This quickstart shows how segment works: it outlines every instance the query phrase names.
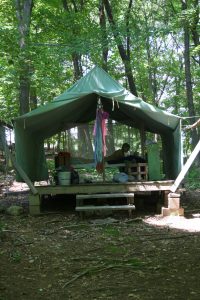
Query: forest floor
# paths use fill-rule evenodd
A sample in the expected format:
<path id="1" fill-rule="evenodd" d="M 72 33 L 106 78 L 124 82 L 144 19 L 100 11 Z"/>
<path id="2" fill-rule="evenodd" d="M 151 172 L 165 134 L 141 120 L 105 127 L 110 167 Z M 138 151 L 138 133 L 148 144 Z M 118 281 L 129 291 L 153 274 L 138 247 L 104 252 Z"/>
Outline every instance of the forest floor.
<path id="1" fill-rule="evenodd" d="M 54 300 L 82 299 L 86 300 L 105 299 L 149 299 L 157 300 L 164 299 L 200 299 L 200 265 L 199 261 L 200 249 L 200 190 L 184 192 L 181 202 L 185 210 L 185 217 L 162 217 L 156 214 L 152 208 L 134 212 L 133 218 L 129 219 L 125 213 L 110 216 L 98 217 L 91 216 L 81 220 L 75 213 L 73 208 L 53 213 L 46 213 L 37 217 L 30 216 L 28 212 L 28 194 L 1 194 L 0 205 L 6 208 L 12 204 L 17 204 L 23 206 L 23 214 L 19 216 L 10 216 L 4 212 L 0 213 L 0 300 L 32 300 L 43 299 Z M 7 189 L 11 182 L 7 182 Z"/>

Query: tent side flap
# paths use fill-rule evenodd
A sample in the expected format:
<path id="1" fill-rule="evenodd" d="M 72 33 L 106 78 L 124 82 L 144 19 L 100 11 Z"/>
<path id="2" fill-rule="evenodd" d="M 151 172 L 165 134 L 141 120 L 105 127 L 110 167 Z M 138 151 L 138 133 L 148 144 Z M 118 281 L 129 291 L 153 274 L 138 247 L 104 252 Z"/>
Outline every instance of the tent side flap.
<path id="1" fill-rule="evenodd" d="M 48 180 L 48 170 L 45 157 L 43 140 L 38 140 L 36 136 L 30 134 L 28 130 L 23 129 L 21 124 L 15 123 L 15 138 L 16 156 L 16 160 L 23 170 L 25 172 L 32 182 L 37 181 Z M 18 173 L 15 180 L 23 182 L 23 180 Z"/>

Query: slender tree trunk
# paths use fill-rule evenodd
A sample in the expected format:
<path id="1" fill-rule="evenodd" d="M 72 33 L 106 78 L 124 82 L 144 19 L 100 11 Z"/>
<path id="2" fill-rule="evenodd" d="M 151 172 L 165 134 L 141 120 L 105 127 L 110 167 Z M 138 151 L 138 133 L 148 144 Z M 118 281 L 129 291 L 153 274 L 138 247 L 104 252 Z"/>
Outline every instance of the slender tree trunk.
<path id="1" fill-rule="evenodd" d="M 115 151 L 114 138 L 114 134 L 113 123 L 112 119 L 109 118 L 108 120 L 108 124 L 107 129 L 108 127 L 106 141 L 107 149 L 106 156 L 107 156 L 114 152 Z"/>
<path id="2" fill-rule="evenodd" d="M 29 103 L 29 96 L 30 86 L 29 75 L 29 70 L 28 66 L 22 65 L 25 60 L 26 60 L 22 54 L 19 60 L 21 68 L 20 66 L 19 84 L 19 97 L 20 111 L 20 115 L 22 115 L 30 111 Z"/>
<path id="3" fill-rule="evenodd" d="M 173 102 L 174 110 L 174 114 L 178 114 L 178 111 L 179 107 L 177 99 L 180 97 L 181 84 L 181 80 L 180 77 L 175 77 L 175 100 Z"/>
<path id="4" fill-rule="evenodd" d="M 84 124 L 80 126 L 78 126 L 78 141 L 79 147 L 78 145 L 79 156 L 82 157 L 87 158 L 91 158 L 93 155 L 93 148 L 89 129 L 89 125 L 88 124 Z"/>
<path id="5" fill-rule="evenodd" d="M 79 126 L 78 127 L 78 156 L 81 157 L 86 158 L 87 156 L 87 149 L 85 141 L 84 131 L 82 127 L 82 125 L 81 125 Z"/>
<path id="6" fill-rule="evenodd" d="M 27 44 L 29 36 L 31 17 L 32 10 L 33 6 L 33 0 L 15 0 L 16 10 L 16 14 L 18 22 L 19 40 L 19 45 L 20 49 L 19 60 L 20 69 L 19 82 L 19 94 L 20 114 L 28 113 L 29 109 L 29 102 L 30 84 L 29 69 L 28 56 L 29 58 L 28 50 L 28 46 Z"/>
<path id="7" fill-rule="evenodd" d="M 157 84 L 156 71 L 154 66 L 153 68 L 153 56 L 151 52 L 151 45 L 149 37 L 149 33 L 148 18 L 146 14 L 145 15 L 145 19 L 146 37 L 146 47 L 148 66 L 148 84 L 151 95 L 151 99 L 153 104 L 157 106 L 158 104 L 156 100 L 157 100 Z"/>
<path id="8" fill-rule="evenodd" d="M 130 15 L 133 2 L 132 0 L 129 1 L 128 9 L 126 15 L 126 35 L 127 33 L 126 40 L 126 50 L 127 56 L 130 62 L 131 57 L 130 59 L 130 29 L 129 27 Z"/>
<path id="9" fill-rule="evenodd" d="M 89 129 L 88 124 L 86 124 L 82 126 L 78 126 L 79 144 L 80 142 L 79 148 L 80 152 L 80 156 L 88 157 L 93 151 L 92 142 L 89 133 Z M 82 74 L 82 69 L 80 57 L 77 53 L 73 53 L 72 57 L 73 61 L 74 69 L 74 77 L 75 81 L 76 81 L 82 77 L 83 73 Z"/>
<path id="10" fill-rule="evenodd" d="M 67 148 L 69 152 L 70 152 L 73 157 L 74 155 L 73 150 L 74 152 L 72 138 L 71 134 L 71 130 L 69 128 L 67 131 Z"/>
<path id="11" fill-rule="evenodd" d="M 186 94 L 188 103 L 189 115 L 194 117 L 195 115 L 195 111 L 193 99 L 192 80 L 191 72 L 190 55 L 190 40 L 189 25 L 187 20 L 185 20 L 184 23 L 184 54 L 185 70 L 186 90 Z M 182 1 L 182 11 L 187 10 L 187 1 Z M 195 119 L 191 117 L 190 122 L 191 124 L 195 122 Z"/>
<path id="12" fill-rule="evenodd" d="M 175 86 L 175 96 L 173 101 L 174 113 L 175 114 L 179 114 L 179 103 L 178 98 L 179 100 L 181 96 L 180 94 L 183 83 L 182 76 L 179 75 L 174 78 Z M 181 74 L 183 70 L 183 61 L 181 57 L 179 58 L 180 72 Z M 177 53 L 179 49 L 177 47 Z"/>
<path id="13" fill-rule="evenodd" d="M 32 110 L 37 108 L 37 100 L 38 102 L 37 95 L 37 91 L 35 86 L 33 85 L 35 84 L 31 84 L 31 80 L 29 81 L 30 83 L 29 98 L 30 109 Z M 34 75 L 35 71 L 35 69 L 33 65 L 34 64 L 31 64 L 29 69 L 29 73 L 32 75 L 30 76 Z"/>
<path id="14" fill-rule="evenodd" d="M 93 151 L 92 142 L 89 133 L 89 129 L 88 124 L 84 124 L 86 125 L 76 127 L 78 128 L 78 138 L 79 148 L 78 146 L 79 155 L 82 156 L 86 157 L 90 156 Z M 73 52 L 72 54 L 72 58 L 74 70 L 74 80 L 75 82 L 80 79 L 83 75 L 83 73 L 81 61 L 81 55 L 77 52 Z M 79 2 L 80 6 L 79 8 L 76 2 L 77 1 L 72 1 L 73 7 L 73 11 L 76 13 L 80 12 L 83 8 L 84 3 L 83 1 Z M 69 6 L 67 0 L 63 0 L 63 7 L 66 11 L 70 12 Z M 72 25 L 72 31 L 73 29 L 73 23 Z"/>
<path id="15" fill-rule="evenodd" d="M 86 149 L 86 154 L 88 158 L 94 157 L 93 156 L 93 148 L 91 139 L 90 132 L 88 124 L 84 124 L 83 127 L 84 137 L 84 141 L 87 146 Z"/>
<path id="16" fill-rule="evenodd" d="M 194 117 L 196 113 L 195 114 L 195 109 L 193 99 L 192 79 L 191 73 L 190 54 L 190 39 L 189 24 L 187 19 L 185 19 L 184 22 L 183 26 L 184 30 L 184 54 L 185 70 L 186 90 L 187 102 L 188 104 L 189 116 L 191 116 L 190 121 L 191 126 L 195 121 Z M 194 149 L 196 145 L 197 144 L 199 139 L 198 138 L 197 131 L 198 130 L 194 129 L 191 134 L 192 138 L 192 145 Z M 182 10 L 185 11 L 187 10 L 187 0 L 183 0 L 185 1 L 182 1 Z M 200 164 L 200 156 L 198 156 L 198 164 Z"/>
<path id="17" fill-rule="evenodd" d="M 36 109 L 37 107 L 37 101 L 36 88 L 31 86 L 30 89 L 30 106 L 31 110 Z"/>
<path id="18" fill-rule="evenodd" d="M 46 142 L 47 144 L 47 149 L 48 151 L 51 150 L 51 143 L 49 139 L 48 138 Z"/>
<path id="19" fill-rule="evenodd" d="M 108 71 L 108 40 L 106 26 L 106 22 L 104 6 L 103 0 L 100 0 L 99 7 L 99 19 L 101 31 L 102 39 L 102 43 L 101 41 L 102 47 L 102 68 L 106 71 Z M 114 152 L 114 142 L 113 127 L 113 123 L 112 119 L 109 118 L 108 121 L 108 128 L 106 140 L 107 150 L 107 155 L 109 155 Z"/>
<path id="20" fill-rule="evenodd" d="M 199 34 L 198 28 L 199 24 L 199 16 L 200 12 L 199 5 L 199 0 L 195 0 L 193 1 L 194 5 L 194 10 L 195 8 L 194 16 L 191 28 L 191 31 L 192 37 L 195 47 L 198 47 L 200 45 Z M 198 50 L 197 55 L 197 60 L 195 60 L 200 66 L 200 50 Z"/>
<path id="21" fill-rule="evenodd" d="M 132 129 L 129 125 L 127 129 L 128 133 L 128 142 L 131 146 L 131 131 Z"/>
<path id="22" fill-rule="evenodd" d="M 72 55 L 72 59 L 74 68 L 74 80 L 75 82 L 80 79 L 83 75 L 81 61 L 81 56 L 76 52 L 75 51 Z"/>
<path id="23" fill-rule="evenodd" d="M 57 152 L 60 152 L 61 148 L 61 132 L 58 133 L 57 146 Z"/>
<path id="24" fill-rule="evenodd" d="M 105 8 L 108 18 L 109 22 L 111 26 L 113 33 L 118 49 L 120 56 L 124 65 L 125 71 L 126 76 L 129 84 L 129 88 L 132 94 L 133 94 L 136 96 L 138 96 L 134 78 L 133 79 L 133 75 L 130 61 L 120 37 L 118 29 L 113 17 L 112 9 L 110 4 L 109 0 L 103 0 L 104 6 L 105 4 Z"/>
<path id="25" fill-rule="evenodd" d="M 81 56 L 78 52 L 74 51 L 72 54 L 72 58 L 74 70 L 74 81 L 76 81 L 81 78 L 83 74 L 82 69 L 81 60 Z M 68 2 L 67 0 L 62 0 L 64 10 L 70 13 L 71 11 L 69 7 Z M 77 13 L 78 13 L 78 8 L 75 1 L 72 1 L 72 3 L 74 7 L 74 12 Z M 73 23 L 72 25 L 72 32 L 73 30 Z M 75 35 L 76 35 L 75 31 L 74 34 Z"/>
<path id="26" fill-rule="evenodd" d="M 101 45 L 102 43 L 102 68 L 106 71 L 108 71 L 108 65 L 107 67 L 108 61 L 108 42 L 106 26 L 106 22 L 104 8 L 103 0 L 100 0 L 99 7 L 99 19 L 101 31 L 102 40 Z"/>
<path id="27" fill-rule="evenodd" d="M 150 91 L 153 104 L 157 103 L 156 102 L 156 94 L 154 85 L 155 81 L 155 74 L 154 76 L 155 72 L 153 71 L 152 64 L 152 60 L 151 56 L 150 47 L 149 37 L 147 37 L 146 42 L 147 55 L 148 65 L 148 71 L 149 87 Z"/>
<path id="28" fill-rule="evenodd" d="M 67 146 L 67 142 L 66 129 L 63 133 L 63 149 L 64 151 L 68 151 Z"/>

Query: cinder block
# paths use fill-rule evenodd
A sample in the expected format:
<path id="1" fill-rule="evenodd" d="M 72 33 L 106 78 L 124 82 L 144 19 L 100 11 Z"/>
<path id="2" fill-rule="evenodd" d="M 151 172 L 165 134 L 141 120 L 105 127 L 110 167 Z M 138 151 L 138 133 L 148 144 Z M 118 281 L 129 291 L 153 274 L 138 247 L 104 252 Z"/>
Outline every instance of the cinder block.
<path id="1" fill-rule="evenodd" d="M 168 208 L 171 209 L 176 209 L 176 210 L 180 208 L 180 198 L 172 198 L 168 197 Z"/>
<path id="2" fill-rule="evenodd" d="M 184 216 L 184 208 L 179 208 L 179 216 Z"/>
<path id="3" fill-rule="evenodd" d="M 170 216 L 183 216 L 184 214 L 184 209 L 182 208 L 178 208 L 180 209 L 170 209 Z"/>
<path id="4" fill-rule="evenodd" d="M 163 207 L 162 208 L 161 214 L 164 218 L 164 216 L 184 216 L 184 210 L 183 208 L 175 209 L 171 209 Z"/>
<path id="5" fill-rule="evenodd" d="M 170 214 L 170 209 L 165 207 L 162 207 L 161 211 L 161 215 L 164 217 L 165 216 L 169 216 Z"/>
<path id="6" fill-rule="evenodd" d="M 168 197 L 175 198 L 180 198 L 181 194 L 179 193 L 172 193 L 172 192 L 168 194 Z"/>

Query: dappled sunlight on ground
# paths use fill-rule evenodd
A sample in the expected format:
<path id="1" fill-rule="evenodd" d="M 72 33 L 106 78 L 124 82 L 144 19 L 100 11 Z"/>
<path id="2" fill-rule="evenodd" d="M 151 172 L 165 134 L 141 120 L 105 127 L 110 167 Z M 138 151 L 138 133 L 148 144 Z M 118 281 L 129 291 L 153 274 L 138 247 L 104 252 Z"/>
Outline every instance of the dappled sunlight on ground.
<path id="1" fill-rule="evenodd" d="M 171 216 L 161 217 L 163 216 L 147 217 L 148 218 L 144 219 L 144 222 L 150 225 L 160 226 L 165 227 L 177 229 L 186 231 L 191 232 L 200 232 L 200 213 L 196 213 L 187 218 L 183 216 Z"/>
<path id="2" fill-rule="evenodd" d="M 5 186 L 4 190 L 6 191 L 4 192 L 23 192 L 28 191 L 30 190 L 27 184 L 22 182 L 13 181 L 9 186 Z M 46 181 L 42 181 L 38 182 L 34 182 L 34 185 L 37 186 L 43 186 L 48 185 L 48 182 Z"/>
<path id="3" fill-rule="evenodd" d="M 15 180 L 9 188 L 9 191 L 12 192 L 25 191 L 29 190 L 29 188 L 26 183 L 21 182 L 17 182 Z"/>

